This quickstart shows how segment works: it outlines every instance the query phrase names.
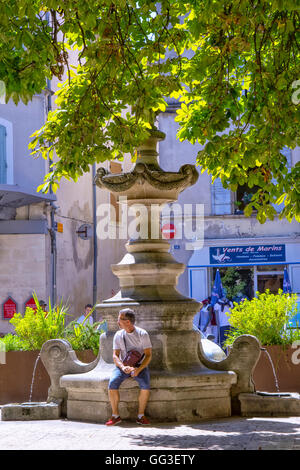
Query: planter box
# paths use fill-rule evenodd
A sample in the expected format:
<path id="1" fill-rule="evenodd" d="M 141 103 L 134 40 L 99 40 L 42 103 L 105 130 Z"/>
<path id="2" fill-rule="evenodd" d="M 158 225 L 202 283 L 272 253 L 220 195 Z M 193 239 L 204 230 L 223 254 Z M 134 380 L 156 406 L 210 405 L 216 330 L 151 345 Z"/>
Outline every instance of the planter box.
<path id="1" fill-rule="evenodd" d="M 39 351 L 10 351 L 6 353 L 6 364 L 0 364 L 0 405 L 11 403 L 21 403 L 29 401 L 34 367 L 39 353 Z M 41 360 L 39 360 L 36 367 L 35 376 L 32 393 L 32 401 L 47 401 L 48 389 L 50 385 L 50 378 Z M 96 358 L 91 350 L 76 352 L 78 359 L 86 363 L 91 362 Z"/>
<path id="2" fill-rule="evenodd" d="M 274 366 L 280 392 L 300 392 L 300 364 L 296 364 L 292 362 L 292 356 L 297 350 L 290 346 L 285 349 L 281 346 L 275 345 L 273 346 L 267 346 L 266 348 L 271 357 Z M 258 362 L 254 370 L 253 379 L 257 391 L 273 392 L 277 392 L 276 384 L 273 371 L 272 366 L 266 352 L 262 351 Z M 300 356 L 298 353 L 298 359 Z"/>

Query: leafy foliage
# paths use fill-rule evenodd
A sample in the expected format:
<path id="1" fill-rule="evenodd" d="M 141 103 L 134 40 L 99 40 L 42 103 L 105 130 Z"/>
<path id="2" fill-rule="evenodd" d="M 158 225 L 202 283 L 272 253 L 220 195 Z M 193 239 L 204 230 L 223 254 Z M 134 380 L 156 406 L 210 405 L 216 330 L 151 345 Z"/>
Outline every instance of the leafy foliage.
<path id="1" fill-rule="evenodd" d="M 234 267 L 228 267 L 225 272 L 222 276 L 222 285 L 226 292 L 226 297 L 231 300 L 238 296 L 238 295 L 242 295 L 246 286 L 246 281 L 242 280 L 238 270 Z"/>
<path id="2" fill-rule="evenodd" d="M 45 312 L 40 305 L 35 293 L 34 295 L 35 302 L 37 306 L 36 310 L 27 307 L 24 316 L 20 313 L 15 314 L 9 322 L 15 326 L 15 335 L 11 334 L 5 335 L 1 342 L 4 343 L 6 351 L 15 350 L 38 350 L 42 348 L 43 343 L 51 339 L 56 339 L 63 338 L 69 341 L 74 350 L 79 350 L 92 349 L 95 355 L 98 355 L 100 335 L 104 330 L 101 326 L 103 326 L 105 322 L 99 322 L 92 325 L 86 322 L 79 324 L 74 321 L 66 325 L 66 320 L 68 308 L 61 301 L 59 305 L 52 307 L 49 300 L 49 311 Z"/>
<path id="3" fill-rule="evenodd" d="M 284 294 L 282 290 L 279 290 L 278 294 L 271 294 L 268 290 L 264 293 L 257 293 L 257 298 L 253 298 L 251 301 L 247 300 L 239 304 L 235 303 L 230 315 L 229 322 L 233 329 L 228 335 L 226 342 L 227 346 L 233 343 L 236 338 L 243 334 L 249 334 L 257 337 L 263 346 L 272 345 L 286 345 L 300 339 L 300 330 L 286 327 L 297 312 L 297 294 Z"/>
<path id="4" fill-rule="evenodd" d="M 20 350 L 23 351 L 31 350 L 32 349 L 28 342 L 25 340 L 20 338 L 19 336 L 9 333 L 10 334 L 6 334 L 2 339 L 1 337 L 1 344 L 4 348 L 5 352 Z"/>
<path id="5" fill-rule="evenodd" d="M 56 98 L 57 109 L 50 113 L 46 124 L 34 134 L 31 146 L 34 155 L 42 154 L 44 158 L 54 158 L 52 170 L 47 176 L 42 190 L 47 191 L 52 183 L 54 190 L 62 177 L 77 179 L 92 163 L 120 157 L 127 152 L 132 152 L 144 140 L 158 113 L 166 109 L 166 97 L 176 98 L 181 103 L 176 117 L 179 124 L 178 138 L 205 146 L 197 155 L 197 162 L 215 178 L 220 177 L 223 185 L 234 190 L 245 183 L 259 188 L 245 209 L 245 214 L 250 215 L 254 208 L 261 223 L 275 215 L 274 204 L 285 203 L 280 217 L 300 219 L 300 164 L 296 164 L 288 172 L 286 156 L 281 152 L 284 147 L 293 148 L 299 144 L 300 105 L 298 99 L 300 72 L 299 2 L 294 0 L 181 0 L 156 2 L 151 0 L 23 0 L 0 1 L 0 79 L 6 83 L 7 98 L 26 101 L 43 89 L 46 77 L 67 78 L 61 85 Z"/>
<path id="6" fill-rule="evenodd" d="M 98 322 L 91 325 L 89 323 L 85 323 L 81 324 L 75 321 L 70 323 L 66 329 L 65 334 L 65 338 L 69 341 L 71 345 L 74 350 L 79 350 L 92 349 L 94 353 L 97 357 L 99 349 L 100 335 L 105 331 L 103 327 L 105 322 Z"/>
<path id="7" fill-rule="evenodd" d="M 37 306 L 37 310 L 27 307 L 23 317 L 21 313 L 16 313 L 10 321 L 11 324 L 15 326 L 15 332 L 22 342 L 31 349 L 36 350 L 41 349 L 43 343 L 50 339 L 61 338 L 63 337 L 65 326 L 65 322 L 68 308 L 61 303 L 57 306 L 51 307 L 51 303 L 49 301 L 49 311 L 45 312 L 40 305 L 34 293 L 35 302 Z"/>

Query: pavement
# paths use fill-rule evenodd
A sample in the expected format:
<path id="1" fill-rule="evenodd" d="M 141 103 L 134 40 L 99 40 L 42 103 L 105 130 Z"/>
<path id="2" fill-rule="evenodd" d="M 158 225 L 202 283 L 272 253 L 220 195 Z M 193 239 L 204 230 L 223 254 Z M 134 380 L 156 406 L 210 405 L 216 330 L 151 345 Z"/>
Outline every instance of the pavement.
<path id="1" fill-rule="evenodd" d="M 202 421 L 197 423 L 172 423 L 154 424 L 147 427 L 124 421 L 118 425 L 109 428 L 103 424 L 72 421 L 66 419 L 43 421 L 0 421 L 0 450 L 105 450 L 113 451 L 122 450 L 131 451 L 144 450 L 153 452 L 177 450 L 181 455 L 183 451 L 210 450 L 300 450 L 300 417 L 280 417 L 252 418 L 232 417 L 222 419 Z"/>

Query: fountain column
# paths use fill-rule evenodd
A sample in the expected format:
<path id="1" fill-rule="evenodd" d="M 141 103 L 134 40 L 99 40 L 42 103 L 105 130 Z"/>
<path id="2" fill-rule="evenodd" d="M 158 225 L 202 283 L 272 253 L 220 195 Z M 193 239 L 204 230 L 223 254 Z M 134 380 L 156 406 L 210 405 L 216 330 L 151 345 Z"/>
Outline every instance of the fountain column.
<path id="1" fill-rule="evenodd" d="M 119 263 L 111 266 L 113 273 L 119 278 L 120 290 L 117 295 L 97 306 L 97 309 L 108 322 L 108 329 L 115 332 L 118 328 L 116 323 L 118 310 L 127 306 L 133 307 L 137 314 L 137 324 L 149 331 L 154 345 L 154 354 L 152 367 L 163 369 L 193 364 L 199 365 L 196 336 L 192 329 L 193 318 L 200 307 L 199 303 L 183 296 L 176 290 L 177 279 L 185 268 L 184 264 L 176 262 L 169 252 L 170 245 L 161 235 L 159 225 L 160 212 L 164 204 L 176 201 L 180 192 L 197 181 L 198 173 L 193 165 L 184 165 L 178 173 L 164 172 L 158 164 L 157 142 L 164 138 L 164 133 L 154 130 L 143 146 L 138 149 L 137 163 L 130 173 L 117 175 L 108 174 L 103 168 L 98 170 L 96 180 L 97 186 L 107 189 L 119 198 L 120 204 L 127 204 L 129 213 L 139 212 L 140 233 L 136 233 L 136 238 L 129 240 L 126 244 L 127 253 Z"/>
<path id="2" fill-rule="evenodd" d="M 97 305 L 97 313 L 107 320 L 108 332 L 101 336 L 100 345 L 101 360 L 93 371 L 77 376 L 64 376 L 60 382 L 68 391 L 68 417 L 75 419 L 90 419 L 104 421 L 110 416 L 111 411 L 107 391 L 108 380 L 113 366 L 112 355 L 112 338 L 118 329 L 117 320 L 120 309 L 127 307 L 132 308 L 136 314 L 136 324 L 149 332 L 153 348 L 153 354 L 150 366 L 151 374 L 151 394 L 147 409 L 148 416 L 154 420 L 197 420 L 204 418 L 230 416 L 230 386 L 237 379 L 233 372 L 208 370 L 200 361 L 198 356 L 199 334 L 193 330 L 193 317 L 202 305 L 194 300 L 180 294 L 176 288 L 178 278 L 185 268 L 184 264 L 177 262 L 169 252 L 169 243 L 161 237 L 159 226 L 159 215 L 163 205 L 177 200 L 180 192 L 197 181 L 198 173 L 193 165 L 183 165 L 178 172 L 165 172 L 158 165 L 157 143 L 166 136 L 154 128 L 145 144 L 138 149 L 137 162 L 131 172 L 117 175 L 108 173 L 102 168 L 98 169 L 95 181 L 100 188 L 105 188 L 118 197 L 121 204 L 126 202 L 129 208 L 140 211 L 139 220 L 145 222 L 140 232 L 126 243 L 127 253 L 119 263 L 112 266 L 112 272 L 119 278 L 120 290 L 115 296 Z M 135 380 L 126 380 L 121 387 L 120 412 L 124 418 L 136 417 L 138 389 Z"/>

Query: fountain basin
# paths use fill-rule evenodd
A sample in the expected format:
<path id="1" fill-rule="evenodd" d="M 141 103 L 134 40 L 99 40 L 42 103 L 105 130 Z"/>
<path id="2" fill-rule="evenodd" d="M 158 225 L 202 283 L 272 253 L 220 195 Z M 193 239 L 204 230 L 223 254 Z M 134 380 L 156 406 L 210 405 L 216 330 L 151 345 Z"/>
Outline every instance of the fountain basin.
<path id="1" fill-rule="evenodd" d="M 36 350 L 34 351 L 12 351 L 6 352 L 6 364 L 0 364 L 0 405 L 4 405 L 10 403 L 21 403 L 29 401 L 31 389 L 34 368 L 40 351 Z M 41 361 L 38 361 L 35 375 L 32 398 L 32 401 L 46 401 L 50 384 L 50 378 Z"/>
<path id="2" fill-rule="evenodd" d="M 61 402 L 35 402 L 13 403 L 2 406 L 1 411 L 1 417 L 2 421 L 13 421 L 40 420 L 46 420 L 59 419 L 61 415 Z"/>
<path id="3" fill-rule="evenodd" d="M 50 377 L 41 360 L 38 361 L 35 373 L 33 387 L 32 383 L 34 368 L 40 352 L 38 349 L 34 351 L 12 351 L 6 352 L 6 364 L 0 364 L 0 406 L 12 403 L 22 403 L 30 401 L 30 395 L 32 391 L 32 401 L 37 402 L 44 402 L 47 400 L 48 390 L 51 384 Z M 76 351 L 76 357 L 84 363 L 90 363 L 96 358 L 91 350 L 85 350 L 83 351 Z"/>
<path id="4" fill-rule="evenodd" d="M 300 395 L 297 393 L 287 393 L 283 392 L 279 393 L 255 392 L 257 393 L 242 393 L 238 396 L 241 406 L 241 416 L 246 417 L 258 417 L 262 416 L 266 417 L 277 416 L 300 416 Z"/>

